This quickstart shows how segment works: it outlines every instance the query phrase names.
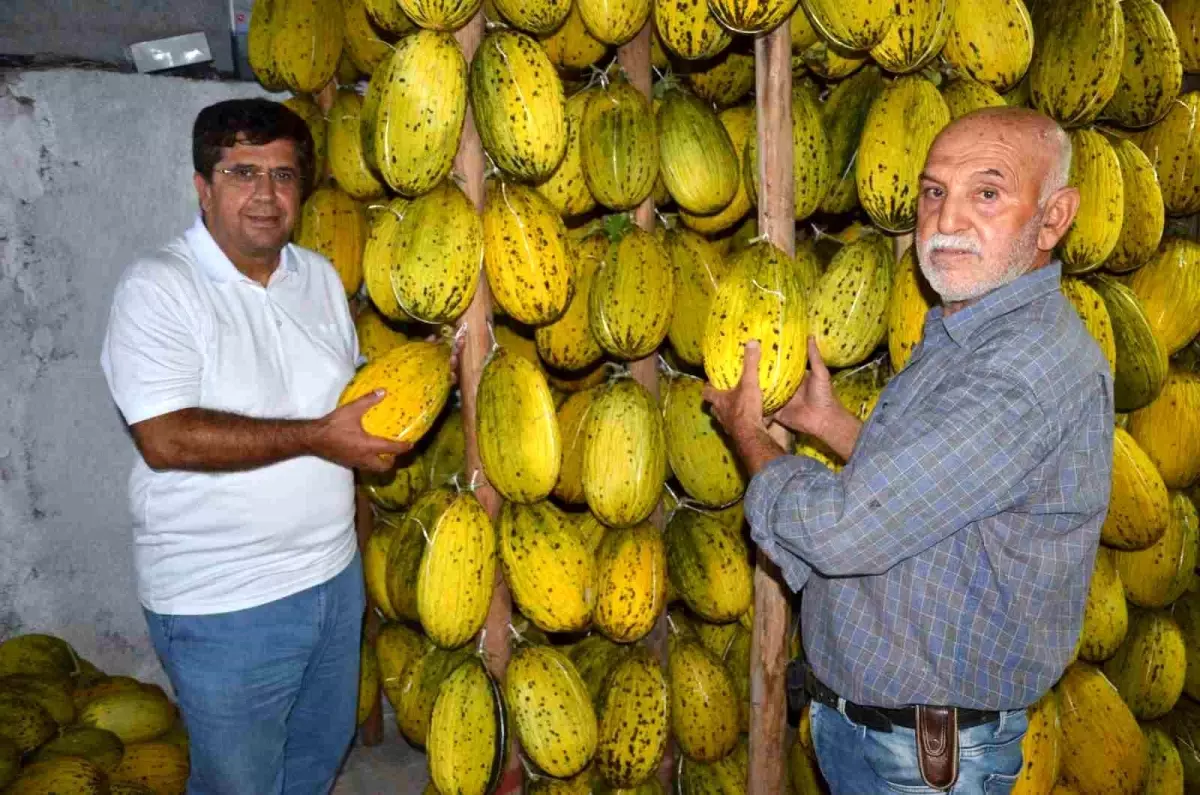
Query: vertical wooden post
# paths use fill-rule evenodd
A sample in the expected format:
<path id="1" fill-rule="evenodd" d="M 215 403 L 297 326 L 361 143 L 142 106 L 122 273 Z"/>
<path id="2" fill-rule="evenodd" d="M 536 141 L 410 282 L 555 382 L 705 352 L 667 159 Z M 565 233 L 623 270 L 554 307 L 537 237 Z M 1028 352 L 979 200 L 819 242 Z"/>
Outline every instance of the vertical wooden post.
<path id="1" fill-rule="evenodd" d="M 759 550 L 754 580 L 754 623 L 751 658 L 751 707 L 748 795 L 778 795 L 783 792 L 785 751 L 786 697 L 784 682 L 786 659 L 787 604 L 778 569 Z M 792 126 L 791 113 L 791 49 L 789 25 L 786 21 L 771 32 L 755 38 L 758 165 L 758 222 L 760 234 L 792 256 L 795 241 Z M 786 446 L 791 443 L 787 431 L 776 426 L 771 435 Z"/>
<path id="2" fill-rule="evenodd" d="M 476 485 L 475 494 L 494 521 L 501 504 L 500 496 L 486 480 L 479 454 L 476 436 L 476 397 L 481 373 L 491 347 L 489 327 L 493 317 L 491 293 L 480 262 L 481 271 L 475 296 L 457 324 L 462 341 L 459 363 L 458 383 L 461 394 L 468 480 Z M 489 670 L 497 680 L 502 682 L 509 659 L 509 629 L 512 613 L 511 597 L 498 565 L 494 590 L 484 629 L 483 645 Z M 481 213 L 485 196 L 484 183 L 485 159 L 482 145 L 469 103 L 453 170 L 462 179 L 464 192 Z M 501 795 L 520 792 L 522 784 L 522 771 L 515 737 L 510 731 L 510 744 L 505 771 L 497 791 Z M 455 35 L 467 62 L 471 62 L 485 32 L 485 20 L 482 10 Z"/>
<path id="3" fill-rule="evenodd" d="M 651 54 L 652 21 L 647 21 L 639 33 L 629 42 L 618 49 L 618 61 L 632 85 L 650 99 L 652 85 Z M 648 357 L 631 363 L 629 369 L 635 380 L 648 390 L 653 397 L 658 400 L 657 353 L 653 353 Z M 665 607 L 648 638 L 648 645 L 664 666 L 666 665 L 668 628 Z M 637 225 L 647 231 L 653 231 L 655 221 L 653 199 L 649 196 L 633 211 L 633 218 Z M 659 769 L 659 779 L 669 791 L 673 774 L 673 751 L 669 746 Z M 651 521 L 661 529 L 664 523 L 661 502 L 651 517 Z"/>

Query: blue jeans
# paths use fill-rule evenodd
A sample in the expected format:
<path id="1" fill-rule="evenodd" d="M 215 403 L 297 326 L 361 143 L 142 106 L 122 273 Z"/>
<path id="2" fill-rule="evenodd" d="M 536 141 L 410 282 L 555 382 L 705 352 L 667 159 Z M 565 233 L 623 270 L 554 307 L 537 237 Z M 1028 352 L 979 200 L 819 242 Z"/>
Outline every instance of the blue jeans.
<path id="1" fill-rule="evenodd" d="M 163 615 L 145 610 L 152 642 L 175 691 L 189 736 L 191 769 L 187 790 L 190 795 L 309 795 L 328 792 L 355 733 L 361 626 L 365 599 L 361 560 L 357 554 L 352 563 L 330 581 L 277 601 L 244 610 L 212 615 Z"/>
<path id="2" fill-rule="evenodd" d="M 833 795 L 867 795 L 871 793 L 904 793 L 925 794 L 938 792 L 924 785 L 918 766 L 914 730 L 896 726 L 891 733 L 872 731 L 849 720 L 838 710 L 813 702 L 811 708 L 812 736 L 821 771 Z M 1021 743 L 1028 725 L 1026 711 L 1019 710 L 1002 713 L 999 721 L 959 731 L 960 760 L 958 780 L 950 792 L 954 795 L 1008 795 L 1016 782 L 1022 766 Z"/>

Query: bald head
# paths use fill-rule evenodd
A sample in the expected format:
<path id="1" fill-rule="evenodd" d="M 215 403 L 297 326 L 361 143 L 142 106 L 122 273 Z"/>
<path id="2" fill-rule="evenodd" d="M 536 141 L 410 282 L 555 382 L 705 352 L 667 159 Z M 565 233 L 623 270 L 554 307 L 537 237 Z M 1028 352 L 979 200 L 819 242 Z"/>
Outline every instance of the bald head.
<path id="1" fill-rule="evenodd" d="M 1052 118 L 1032 109 L 1017 107 L 988 107 L 965 114 L 943 129 L 935 141 L 935 147 L 940 143 L 953 145 L 962 142 L 973 145 L 989 138 L 998 138 L 1010 140 L 1027 155 L 1025 163 L 1040 184 L 1039 204 L 1043 204 L 1049 196 L 1068 185 L 1072 156 L 1072 145 L 1069 135 Z"/>
<path id="2" fill-rule="evenodd" d="M 1072 222 L 1078 203 L 1078 191 L 1068 187 L 1071 159 L 1071 138 L 1051 118 L 1030 109 L 1004 107 L 979 110 L 960 117 L 941 131 L 930 149 L 922 175 L 918 211 L 917 250 L 926 278 L 948 304 L 970 301 L 1019 277 L 1023 273 L 1049 263 L 1053 249 Z"/>

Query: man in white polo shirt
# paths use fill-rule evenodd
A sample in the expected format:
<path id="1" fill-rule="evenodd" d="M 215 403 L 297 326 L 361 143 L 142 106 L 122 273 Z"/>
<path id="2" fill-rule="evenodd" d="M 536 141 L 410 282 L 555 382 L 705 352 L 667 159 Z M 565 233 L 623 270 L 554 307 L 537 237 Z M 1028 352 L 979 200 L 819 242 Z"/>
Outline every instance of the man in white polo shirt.
<path id="1" fill-rule="evenodd" d="M 358 352 L 354 326 L 339 277 L 325 257 L 288 243 L 306 188 L 312 184 L 313 144 L 304 120 L 278 103 L 259 99 L 226 101 L 201 110 L 193 129 L 193 158 L 201 215 L 182 237 L 129 267 L 116 288 L 101 363 L 114 399 L 126 419 L 140 455 L 129 481 L 138 587 L 153 642 L 176 692 L 189 734 L 192 769 L 187 790 L 194 795 L 327 792 L 354 733 L 359 642 L 365 595 L 354 533 L 354 467 L 384 472 L 408 446 L 368 435 L 361 429 L 361 415 L 382 397 L 377 394 L 335 410 L 340 393 L 354 372 Z"/>

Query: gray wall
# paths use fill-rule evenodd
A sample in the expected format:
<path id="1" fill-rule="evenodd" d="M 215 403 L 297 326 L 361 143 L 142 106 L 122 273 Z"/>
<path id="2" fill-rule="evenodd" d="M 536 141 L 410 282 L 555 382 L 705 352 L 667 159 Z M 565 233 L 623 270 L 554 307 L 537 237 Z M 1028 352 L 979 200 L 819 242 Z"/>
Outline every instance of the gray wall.
<path id="1" fill-rule="evenodd" d="M 133 582 L 126 484 L 134 450 L 99 369 L 98 356 L 113 288 L 123 268 L 140 252 L 155 249 L 187 227 L 196 211 L 190 164 L 190 128 L 196 112 L 206 104 L 235 96 L 261 95 L 261 89 L 250 83 L 192 81 L 162 76 L 59 70 L 0 74 L 0 639 L 17 632 L 48 631 L 60 634 L 103 668 L 163 681 L 148 642 Z"/>

